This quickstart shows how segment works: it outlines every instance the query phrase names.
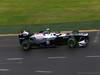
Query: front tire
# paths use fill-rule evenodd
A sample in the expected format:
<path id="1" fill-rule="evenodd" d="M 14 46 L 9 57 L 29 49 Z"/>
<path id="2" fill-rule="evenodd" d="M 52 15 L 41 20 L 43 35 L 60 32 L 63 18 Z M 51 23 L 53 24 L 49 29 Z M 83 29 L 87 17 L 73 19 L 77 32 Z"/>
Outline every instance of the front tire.
<path id="1" fill-rule="evenodd" d="M 76 39 L 74 37 L 70 37 L 72 38 L 69 38 L 67 43 L 69 48 L 75 48 L 77 44 Z"/>

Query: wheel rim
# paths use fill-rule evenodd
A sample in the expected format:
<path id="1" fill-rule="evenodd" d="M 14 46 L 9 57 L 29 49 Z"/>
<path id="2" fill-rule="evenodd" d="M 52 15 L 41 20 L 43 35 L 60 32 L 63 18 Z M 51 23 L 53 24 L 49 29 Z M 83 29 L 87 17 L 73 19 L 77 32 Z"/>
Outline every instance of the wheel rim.
<path id="1" fill-rule="evenodd" d="M 25 50 L 29 49 L 29 45 L 26 43 L 23 44 L 23 49 Z"/>
<path id="2" fill-rule="evenodd" d="M 73 40 L 70 40 L 69 42 L 69 46 L 72 47 L 74 47 L 75 44 Z"/>
<path id="3" fill-rule="evenodd" d="M 26 44 L 25 44 L 22 46 L 26 49 L 28 45 Z"/>
<path id="4" fill-rule="evenodd" d="M 70 45 L 72 48 L 74 44 L 73 41 L 70 41 Z"/>

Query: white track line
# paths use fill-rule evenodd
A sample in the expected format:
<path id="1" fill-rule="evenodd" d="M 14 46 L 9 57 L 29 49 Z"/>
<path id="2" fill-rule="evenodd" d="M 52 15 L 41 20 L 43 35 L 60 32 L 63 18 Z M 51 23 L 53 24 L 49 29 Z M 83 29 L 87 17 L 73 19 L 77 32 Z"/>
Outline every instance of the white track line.
<path id="1" fill-rule="evenodd" d="M 84 56 L 87 58 L 100 58 L 100 56 Z"/>
<path id="2" fill-rule="evenodd" d="M 10 71 L 10 69 L 0 69 L 0 71 L 5 72 L 6 71 Z"/>
<path id="3" fill-rule="evenodd" d="M 68 57 L 48 57 L 48 59 L 66 59 Z"/>
<path id="4" fill-rule="evenodd" d="M 51 71 L 46 71 L 38 70 L 34 72 L 43 73 L 54 73 Z"/>
<path id="5" fill-rule="evenodd" d="M 93 43 L 97 43 L 99 39 L 100 32 L 97 32 L 96 36 L 93 42 Z"/>
<path id="6" fill-rule="evenodd" d="M 5 60 L 23 60 L 25 58 L 8 58 Z"/>

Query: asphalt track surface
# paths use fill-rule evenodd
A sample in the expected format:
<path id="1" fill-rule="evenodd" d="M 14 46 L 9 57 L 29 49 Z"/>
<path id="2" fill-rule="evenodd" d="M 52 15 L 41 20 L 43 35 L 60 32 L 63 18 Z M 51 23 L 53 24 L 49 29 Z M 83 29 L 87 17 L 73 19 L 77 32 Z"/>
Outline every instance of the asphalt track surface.
<path id="1" fill-rule="evenodd" d="M 90 37 L 90 42 L 87 48 L 80 48 L 70 49 L 66 46 L 61 46 L 57 48 L 51 48 L 33 49 L 29 51 L 25 51 L 21 50 L 20 46 L 18 42 L 18 38 L 14 36 L 14 37 L 7 36 L 5 37 L 0 37 L 0 75 L 100 75 L 100 32 L 93 32 L 89 33 Z"/>

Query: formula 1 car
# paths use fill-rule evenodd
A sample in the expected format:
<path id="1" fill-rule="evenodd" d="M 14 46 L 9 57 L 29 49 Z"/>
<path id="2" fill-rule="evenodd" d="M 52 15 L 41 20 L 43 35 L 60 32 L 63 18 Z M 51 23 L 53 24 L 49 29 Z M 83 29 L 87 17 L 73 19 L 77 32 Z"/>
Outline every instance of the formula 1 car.
<path id="1" fill-rule="evenodd" d="M 18 35 L 20 44 L 24 51 L 25 50 L 29 50 L 31 48 L 46 47 L 56 47 L 60 45 L 66 45 L 70 48 L 81 47 L 87 47 L 87 46 L 89 42 L 89 34 L 84 32 L 79 32 L 75 33 L 71 32 L 73 33 L 65 33 L 55 32 L 51 32 L 41 31 L 37 33 L 32 33 L 25 31 L 22 32 Z"/>

